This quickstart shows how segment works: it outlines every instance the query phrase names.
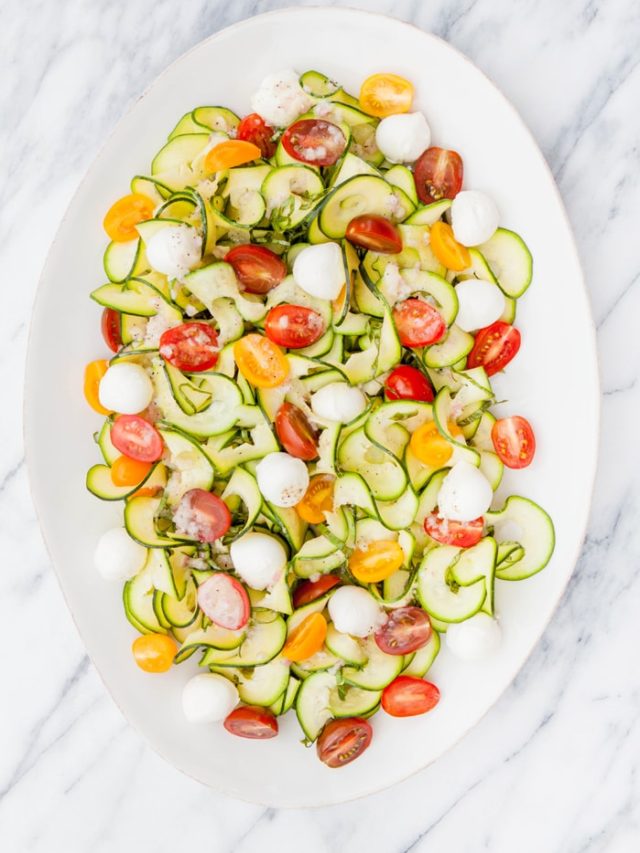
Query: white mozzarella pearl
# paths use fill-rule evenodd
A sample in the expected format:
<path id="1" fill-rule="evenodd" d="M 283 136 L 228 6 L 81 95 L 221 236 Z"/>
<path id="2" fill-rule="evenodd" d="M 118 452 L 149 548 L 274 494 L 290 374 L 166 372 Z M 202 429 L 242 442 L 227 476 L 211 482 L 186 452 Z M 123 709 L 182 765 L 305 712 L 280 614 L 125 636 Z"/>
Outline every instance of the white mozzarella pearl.
<path id="1" fill-rule="evenodd" d="M 358 388 L 351 386 L 345 382 L 333 382 L 316 391 L 311 398 L 311 408 L 315 415 L 322 420 L 335 421 L 342 423 L 350 423 L 366 409 L 367 401 L 365 394 Z"/>
<path id="2" fill-rule="evenodd" d="M 249 532 L 233 542 L 230 548 L 230 555 L 235 571 L 251 588 L 259 590 L 270 588 L 280 579 L 287 563 L 287 554 L 285 548 L 279 540 L 269 534 L 257 532 Z"/>
<path id="3" fill-rule="evenodd" d="M 197 265 L 201 258 L 202 239 L 196 229 L 186 224 L 173 225 L 159 229 L 149 240 L 146 245 L 146 253 L 149 263 L 153 269 L 166 275 L 171 279 L 182 278 Z"/>
<path id="4" fill-rule="evenodd" d="M 385 156 L 387 160 L 393 163 L 413 163 L 430 146 L 431 138 L 431 130 L 423 114 L 419 112 L 392 115 L 382 119 L 376 130 L 376 142 L 379 149 Z"/>
<path id="5" fill-rule="evenodd" d="M 329 600 L 328 606 L 329 614 L 337 631 L 359 637 L 366 637 L 379 627 L 385 619 L 384 613 L 371 594 L 362 588 L 353 586 L 344 586 L 337 589 Z"/>
<path id="6" fill-rule="evenodd" d="M 470 190 L 459 192 L 452 202 L 451 211 L 451 221 L 454 234 L 456 240 L 466 246 L 477 246 L 487 241 L 492 237 L 499 225 L 499 212 L 493 200 L 483 192 Z"/>
<path id="7" fill-rule="evenodd" d="M 222 675 L 203 673 L 193 677 L 185 684 L 182 694 L 182 705 L 184 714 L 188 722 L 195 724 L 201 724 L 223 721 L 239 702 L 239 695 L 236 686 L 229 680 Z"/>
<path id="8" fill-rule="evenodd" d="M 444 479 L 439 491 L 437 501 L 439 514 L 447 519 L 465 522 L 474 520 L 482 516 L 489 508 L 493 498 L 493 491 L 489 482 L 479 469 L 465 461 L 460 461 L 451 470 Z"/>
<path id="9" fill-rule="evenodd" d="M 291 507 L 298 503 L 304 496 L 309 484 L 309 475 L 307 467 L 304 461 L 283 452 L 275 452 L 266 455 L 257 465 L 256 472 L 259 489 L 266 500 L 280 507 Z"/>
<path id="10" fill-rule="evenodd" d="M 489 656 L 501 645 L 501 630 L 497 621 L 487 614 L 483 613 L 478 613 L 472 617 L 462 622 L 449 625 L 446 635 L 447 646 L 456 657 L 466 661 L 477 661 Z"/>
<path id="11" fill-rule="evenodd" d="M 98 540 L 94 554 L 94 566 L 104 579 L 112 581 L 125 581 L 136 575 L 146 562 L 147 556 L 147 549 L 131 538 L 125 528 L 120 527 L 107 530 Z"/>
<path id="12" fill-rule="evenodd" d="M 459 283 L 455 288 L 459 306 L 456 323 L 464 331 L 469 332 L 489 326 L 501 316 L 505 307 L 505 297 L 499 287 L 491 282 L 478 279 L 469 279 Z"/>
<path id="13" fill-rule="evenodd" d="M 301 250 L 294 260 L 293 269 L 294 280 L 299 287 L 307 293 L 319 299 L 332 300 L 337 298 L 345 284 L 345 273 L 342 252 L 338 244 L 331 242 L 308 246 Z"/>
<path id="14" fill-rule="evenodd" d="M 137 414 L 149 406 L 153 397 L 153 387 L 150 377 L 141 365 L 125 361 L 117 362 L 109 367 L 99 383 L 99 400 L 102 406 L 109 410 L 122 414 Z"/>

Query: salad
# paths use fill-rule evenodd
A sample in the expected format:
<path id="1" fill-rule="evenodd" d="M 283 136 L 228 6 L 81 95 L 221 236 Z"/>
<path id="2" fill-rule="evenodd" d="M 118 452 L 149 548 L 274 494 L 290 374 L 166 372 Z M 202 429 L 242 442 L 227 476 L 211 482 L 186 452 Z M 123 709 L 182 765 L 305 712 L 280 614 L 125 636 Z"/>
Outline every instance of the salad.
<path id="1" fill-rule="evenodd" d="M 123 583 L 124 612 L 137 632 L 132 656 L 144 672 L 161 673 L 182 664 L 194 668 L 181 697 L 189 724 L 222 724 L 232 735 L 258 739 L 275 737 L 281 716 L 294 708 L 307 746 L 315 742 L 319 759 L 332 768 L 347 764 L 363 753 L 373 738 L 372 717 L 380 710 L 397 718 L 427 713 L 437 706 L 441 692 L 427 676 L 443 640 L 452 654 L 471 662 L 495 652 L 502 639 L 495 606 L 496 582 L 522 580 L 544 569 L 554 549 L 554 527 L 546 512 L 526 497 L 510 496 L 500 508 L 493 497 L 506 467 L 519 470 L 533 462 L 536 444 L 531 424 L 518 414 L 496 420 L 491 379 L 516 357 L 522 341 L 515 323 L 517 302 L 532 282 L 532 258 L 522 238 L 502 226 L 494 200 L 479 190 L 463 188 L 463 160 L 458 153 L 433 145 L 427 117 L 413 109 L 412 83 L 389 73 L 366 78 L 357 98 L 317 71 L 284 71 L 267 77 L 252 98 L 252 113 L 241 118 L 228 108 L 200 106 L 182 116 L 151 164 L 150 175 L 133 177 L 131 191 L 113 204 L 103 222 L 109 238 L 103 265 L 109 281 L 90 295 L 102 308 L 102 334 L 112 356 L 86 365 L 84 396 L 105 421 L 94 437 L 104 460 L 87 472 L 87 489 L 103 501 L 123 501 L 123 525 L 106 531 L 96 544 L 95 565 L 104 578 Z"/>

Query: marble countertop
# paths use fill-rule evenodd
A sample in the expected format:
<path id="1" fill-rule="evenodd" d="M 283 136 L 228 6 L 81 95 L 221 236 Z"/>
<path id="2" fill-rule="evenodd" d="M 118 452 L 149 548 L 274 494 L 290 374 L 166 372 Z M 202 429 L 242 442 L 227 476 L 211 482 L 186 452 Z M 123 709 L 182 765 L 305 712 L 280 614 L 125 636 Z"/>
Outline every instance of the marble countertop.
<path id="1" fill-rule="evenodd" d="M 464 52 L 504 90 L 533 131 L 555 174 L 577 237 L 597 324 L 604 398 L 600 466 L 589 530 L 582 556 L 554 619 L 517 679 L 481 724 L 435 765 L 388 791 L 350 804 L 317 810 L 279 811 L 221 798 L 169 767 L 127 726 L 86 657 L 41 541 L 28 490 L 21 436 L 21 386 L 31 304 L 45 255 L 67 203 L 102 140 L 126 108 L 171 60 L 212 32 L 236 20 L 290 3 L 248 0 L 62 0 L 5 0 L 0 46 L 0 147 L 4 178 L 0 191 L 0 256 L 4 293 L 0 318 L 0 381 L 7 403 L 0 424 L 0 544 L 6 560 L 0 583 L 3 636 L 0 663 L 5 688 L 0 703 L 0 845 L 5 852 L 162 851 L 199 848 L 217 853 L 363 851 L 382 853 L 435 850 L 501 853 L 624 853 L 638 849 L 640 830 L 640 669 L 637 665 L 640 600 L 640 443 L 636 437 L 640 406 L 638 322 L 640 315 L 639 187 L 640 17 L 634 0 L 523 0 L 519 4 L 500 0 L 374 0 L 350 5 L 393 14 L 442 36 Z M 550 321 L 550 346 L 571 346 Z M 567 429 L 580 429 L 578 411 Z"/>

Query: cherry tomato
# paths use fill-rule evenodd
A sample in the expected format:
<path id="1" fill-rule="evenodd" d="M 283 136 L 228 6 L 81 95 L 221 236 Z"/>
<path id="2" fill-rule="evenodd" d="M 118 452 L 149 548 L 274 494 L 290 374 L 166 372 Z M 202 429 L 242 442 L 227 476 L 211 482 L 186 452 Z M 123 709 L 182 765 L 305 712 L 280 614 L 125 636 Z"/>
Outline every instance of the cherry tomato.
<path id="1" fill-rule="evenodd" d="M 217 331 L 205 322 L 188 322 L 166 330 L 160 337 L 159 350 L 161 356 L 179 370 L 191 373 L 209 370 L 215 366 L 218 360 L 219 351 Z"/>
<path id="2" fill-rule="evenodd" d="M 325 521 L 325 512 L 333 510 L 333 496 L 335 484 L 335 476 L 328 474 L 318 474 L 311 477 L 307 490 L 303 498 L 296 506 L 296 510 L 301 518 L 311 524 L 318 524 Z"/>
<path id="3" fill-rule="evenodd" d="M 282 650 L 282 654 L 288 661 L 297 662 L 306 660 L 322 649 L 327 632 L 327 621 L 321 613 L 313 613 L 306 617 L 290 634 Z"/>
<path id="4" fill-rule="evenodd" d="M 431 624 L 425 611 L 416 606 L 407 606 L 392 610 L 383 626 L 375 633 L 374 638 L 377 645 L 383 652 L 392 655 L 399 655 L 408 654 L 426 645 L 432 634 Z"/>
<path id="5" fill-rule="evenodd" d="M 497 321 L 490 326 L 480 330 L 476 334 L 474 347 L 469 354 L 467 360 L 467 369 L 483 366 L 487 374 L 491 376 L 505 368 L 517 354 L 521 344 L 521 336 L 519 331 L 514 327 L 502 321 Z"/>
<path id="6" fill-rule="evenodd" d="M 168 671 L 178 650 L 175 640 L 165 634 L 157 633 L 151 633 L 136 638 L 131 646 L 135 662 L 143 670 L 150 673 L 159 673 Z"/>
<path id="7" fill-rule="evenodd" d="M 471 257 L 468 248 L 456 241 L 451 226 L 445 222 L 437 221 L 432 226 L 430 230 L 430 246 L 437 260 L 449 270 L 460 271 L 467 269 L 471 264 Z"/>
<path id="8" fill-rule="evenodd" d="M 216 495 L 203 489 L 195 488 L 186 492 L 182 497 L 175 515 L 180 519 L 182 529 L 188 536 L 201 542 L 212 542 L 220 538 L 227 533 L 231 525 L 232 520 L 230 512 L 224 501 Z"/>
<path id="9" fill-rule="evenodd" d="M 274 132 L 274 128 L 266 124 L 263 118 L 256 113 L 252 113 L 243 118 L 240 122 L 237 128 L 236 135 L 237 139 L 251 142 L 260 148 L 263 158 L 268 159 L 274 155 L 276 148 L 276 144 L 273 140 Z"/>
<path id="10" fill-rule="evenodd" d="M 306 580 L 301 582 L 295 589 L 293 593 L 293 604 L 294 608 L 298 608 L 320 598 L 328 591 L 336 586 L 341 582 L 338 576 L 331 574 L 321 576 L 317 581 Z"/>
<path id="11" fill-rule="evenodd" d="M 113 352 L 117 352 L 122 344 L 120 322 L 120 312 L 106 307 L 103 311 L 101 321 L 101 329 L 104 340 L 106 344 Z"/>
<path id="12" fill-rule="evenodd" d="M 287 154 L 297 160 L 309 165 L 325 167 L 335 164 L 345 150 L 347 143 L 345 135 L 338 126 L 322 119 L 302 119 L 288 127 L 281 138 L 282 144 Z"/>
<path id="13" fill-rule="evenodd" d="M 334 768 L 344 766 L 357 758 L 367 749 L 371 742 L 373 733 L 371 726 L 366 720 L 356 717 L 332 720 L 326 724 L 317 741 L 316 748 L 319 759 L 329 767 Z"/>
<path id="14" fill-rule="evenodd" d="M 278 722 L 275 716 L 265 708 L 254 706 L 242 706 L 233 710 L 226 718 L 224 722 L 224 728 L 232 734 L 241 737 L 252 739 L 269 739 L 278 735 Z"/>
<path id="15" fill-rule="evenodd" d="M 473 547 L 482 539 L 484 524 L 483 517 L 467 522 L 461 522 L 442 518 L 436 511 L 425 517 L 424 529 L 431 538 L 442 544 L 465 548 Z"/>
<path id="16" fill-rule="evenodd" d="M 149 473 L 153 463 L 140 461 L 123 455 L 115 459 L 110 470 L 111 478 L 114 485 L 119 486 L 133 486 L 142 481 Z"/>
<path id="17" fill-rule="evenodd" d="M 127 242 L 138 238 L 139 236 L 135 226 L 140 222 L 152 218 L 155 207 L 154 201 L 147 196 L 139 193 L 135 193 L 123 197 L 114 203 L 105 216 L 103 223 L 104 229 L 113 242 Z"/>
<path id="18" fill-rule="evenodd" d="M 383 689 L 381 701 L 382 707 L 388 714 L 398 717 L 403 717 L 419 715 L 430 711 L 438 704 L 440 697 L 440 692 L 436 685 L 416 677 L 401 675 Z"/>
<path id="19" fill-rule="evenodd" d="M 86 365 L 84 375 L 84 392 L 85 398 L 90 406 L 97 412 L 104 415 L 110 415 L 111 411 L 102 406 L 99 400 L 99 390 L 100 382 L 107 371 L 109 364 L 107 360 L 100 359 L 91 362 Z"/>
<path id="20" fill-rule="evenodd" d="M 390 373 L 385 382 L 385 393 L 388 400 L 396 400 L 400 399 L 430 402 L 434 400 L 434 393 L 428 379 L 419 369 L 406 365 L 401 365 Z"/>
<path id="21" fill-rule="evenodd" d="M 163 451 L 163 443 L 160 435 L 153 425 L 138 415 L 120 415 L 111 426 L 110 434 L 111 442 L 120 453 L 132 459 L 144 462 L 153 462 L 161 458 Z"/>
<path id="22" fill-rule="evenodd" d="M 247 292 L 261 294 L 267 293 L 281 282 L 287 274 L 287 266 L 281 258 L 266 247 L 245 244 L 236 246 L 226 254 L 224 260 L 232 266 L 238 279 Z"/>
<path id="23" fill-rule="evenodd" d="M 394 540 L 376 540 L 368 543 L 366 548 L 356 548 L 349 557 L 349 570 L 354 577 L 363 583 L 373 583 L 384 580 L 400 568 L 404 562 L 404 553 L 398 542 Z"/>
<path id="24" fill-rule="evenodd" d="M 453 199 L 461 189 L 463 180 L 463 161 L 457 152 L 443 149 L 438 147 L 431 147 L 424 152 L 416 162 L 414 166 L 414 179 L 418 196 L 423 205 L 430 204 L 443 198 Z"/>
<path id="25" fill-rule="evenodd" d="M 492 427 L 491 436 L 494 448 L 501 461 L 509 468 L 516 469 L 527 467 L 533 459 L 536 448 L 536 442 L 533 430 L 529 422 L 521 416 L 514 416 L 497 420 Z"/>
<path id="26" fill-rule="evenodd" d="M 325 333 L 325 324 L 320 314 L 312 309 L 304 306 L 285 304 L 281 304 L 271 309 L 266 317 L 265 332 L 268 338 L 281 346 L 293 349 L 309 346 L 317 341 Z"/>
<path id="27" fill-rule="evenodd" d="M 440 434 L 434 420 L 419 426 L 412 434 L 410 441 L 410 447 L 413 453 L 420 462 L 434 468 L 442 468 L 452 456 L 453 448 L 450 442 Z M 452 421 L 448 423 L 449 432 L 455 437 L 462 434 L 460 429 L 456 423 Z"/>
<path id="28" fill-rule="evenodd" d="M 359 97 L 360 105 L 364 112 L 377 117 L 385 117 L 393 114 L 408 112 L 411 108 L 414 90 L 412 84 L 407 80 L 397 75 L 379 73 L 368 77 L 362 84 Z"/>
<path id="29" fill-rule="evenodd" d="M 428 346 L 437 342 L 445 336 L 447 328 L 441 315 L 434 306 L 427 302 L 417 298 L 409 298 L 397 304 L 393 310 L 393 318 L 401 344 L 406 347 L 419 347 Z"/>
<path id="30" fill-rule="evenodd" d="M 346 230 L 346 239 L 353 244 L 375 252 L 382 253 L 396 254 L 402 252 L 402 238 L 398 227 L 384 217 L 376 214 L 365 214 L 353 218 L 349 223 Z"/>
<path id="31" fill-rule="evenodd" d="M 237 140 L 226 140 L 218 144 L 207 153 L 204 160 L 204 168 L 207 173 L 212 173 L 232 168 L 252 161 L 262 156 L 261 148 L 251 141 Z"/>
<path id="32" fill-rule="evenodd" d="M 255 387 L 270 388 L 280 385 L 287 377 L 289 373 L 289 363 L 285 356 L 278 346 L 269 339 L 256 333 L 250 333 L 234 343 L 234 357 L 239 370 L 245 378 Z"/>
<path id="33" fill-rule="evenodd" d="M 276 415 L 275 422 L 276 432 L 278 439 L 286 451 L 292 456 L 308 461 L 312 461 L 318 457 L 317 434 L 303 411 L 293 404 L 286 402 L 281 405 Z"/>
<path id="34" fill-rule="evenodd" d="M 212 622 L 221 627 L 231 630 L 237 630 L 242 628 L 247 624 L 250 613 L 250 604 L 247 592 L 242 584 L 236 579 L 221 572 L 217 572 L 206 580 L 198 589 L 197 598 L 199 607 Z"/>

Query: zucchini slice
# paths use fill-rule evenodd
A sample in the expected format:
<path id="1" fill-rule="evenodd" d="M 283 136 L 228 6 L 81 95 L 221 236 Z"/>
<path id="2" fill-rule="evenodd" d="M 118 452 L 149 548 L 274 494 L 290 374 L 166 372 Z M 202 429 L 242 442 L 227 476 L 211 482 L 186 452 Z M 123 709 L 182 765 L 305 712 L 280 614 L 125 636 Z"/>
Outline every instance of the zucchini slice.
<path id="1" fill-rule="evenodd" d="M 502 580 L 519 580 L 527 578 L 539 572 L 548 564 L 555 546 L 555 532 L 553 523 L 550 517 L 539 505 L 528 499 L 518 496 L 511 496 L 507 500 L 502 510 L 485 513 L 485 519 L 488 526 L 493 529 L 493 535 L 498 543 L 509 542 L 517 542 L 525 551 L 520 559 L 498 569 L 495 575 Z"/>

